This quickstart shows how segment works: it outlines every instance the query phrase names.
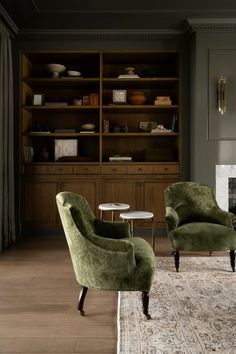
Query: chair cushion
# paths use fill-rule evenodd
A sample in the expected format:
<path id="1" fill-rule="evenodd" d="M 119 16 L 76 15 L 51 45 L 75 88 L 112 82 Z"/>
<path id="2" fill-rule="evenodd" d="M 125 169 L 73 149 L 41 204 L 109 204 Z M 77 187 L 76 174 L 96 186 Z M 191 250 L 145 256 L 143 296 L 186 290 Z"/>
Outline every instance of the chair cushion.
<path id="1" fill-rule="evenodd" d="M 129 240 L 134 246 L 135 259 L 136 263 L 135 274 L 135 290 L 149 291 L 151 286 L 154 274 L 155 268 L 155 255 L 152 248 L 144 239 L 138 237 L 134 237 L 129 239 Z"/>
<path id="2" fill-rule="evenodd" d="M 219 251 L 232 250 L 236 249 L 236 232 L 232 228 L 222 225 L 204 222 L 193 222 L 185 224 L 170 232 L 169 237 L 173 249 L 183 250 L 190 251 Z"/>
<path id="3" fill-rule="evenodd" d="M 94 222 L 95 233 L 100 236 L 107 238 L 119 239 L 123 238 L 130 237 L 129 224 L 122 221 L 107 221 L 100 219 L 96 218 L 95 217 Z"/>

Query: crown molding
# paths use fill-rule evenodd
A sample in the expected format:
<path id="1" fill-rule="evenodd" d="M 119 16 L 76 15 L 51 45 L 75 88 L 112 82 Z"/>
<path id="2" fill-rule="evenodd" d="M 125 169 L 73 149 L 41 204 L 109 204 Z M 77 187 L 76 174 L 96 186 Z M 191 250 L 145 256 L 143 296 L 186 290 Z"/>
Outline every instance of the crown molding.
<path id="1" fill-rule="evenodd" d="M 223 18 L 215 18 L 193 19 L 191 18 L 186 20 L 185 32 L 186 31 L 194 32 L 201 31 L 235 31 L 236 29 L 236 19 L 234 18 L 227 18 L 229 19 Z"/>
<path id="2" fill-rule="evenodd" d="M 17 34 L 19 30 L 15 23 L 14 22 L 8 14 L 2 5 L 0 3 L 0 20 L 2 20 L 5 25 L 6 25 L 8 30 L 9 30 L 11 35 L 13 36 L 17 35 Z"/>
<path id="3" fill-rule="evenodd" d="M 183 31 L 179 30 L 171 30 L 167 29 L 159 30 L 139 30 L 141 29 L 127 30 L 124 29 L 120 30 L 58 30 L 52 30 L 48 29 L 42 30 L 32 30 L 29 29 L 25 30 L 19 30 L 18 32 L 17 39 L 24 40 L 76 40 L 85 40 L 89 41 L 98 40 L 144 40 L 144 39 L 155 40 L 158 38 L 171 38 L 175 36 L 179 36 L 183 34 Z"/>

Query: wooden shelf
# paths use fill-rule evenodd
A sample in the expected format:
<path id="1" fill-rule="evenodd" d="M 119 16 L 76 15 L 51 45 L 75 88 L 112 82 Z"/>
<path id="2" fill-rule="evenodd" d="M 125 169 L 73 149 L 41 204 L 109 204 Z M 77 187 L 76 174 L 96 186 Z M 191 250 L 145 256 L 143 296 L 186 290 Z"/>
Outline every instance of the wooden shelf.
<path id="1" fill-rule="evenodd" d="M 178 105 L 158 106 L 154 105 L 128 105 L 130 104 L 118 105 L 113 104 L 111 105 L 103 105 L 102 108 L 106 110 L 132 110 L 136 109 L 143 110 L 166 110 L 170 109 L 171 110 L 176 109 L 174 110 L 178 109 Z"/>
<path id="2" fill-rule="evenodd" d="M 86 86 L 90 86 L 95 84 L 97 88 L 99 85 L 100 79 L 98 78 L 88 78 L 72 77 L 50 78 L 36 78 L 24 77 L 23 82 L 30 86 L 32 88 L 62 88 L 60 87 L 69 88 L 75 88 L 79 86 L 86 87 Z"/>
<path id="3" fill-rule="evenodd" d="M 112 132 L 110 133 L 103 133 L 102 136 L 107 137 L 113 138 L 114 137 L 147 137 L 151 138 L 152 137 L 162 136 L 169 137 L 178 136 L 179 134 L 175 132 L 171 133 L 154 133 L 130 132 L 126 132 L 128 133 L 123 132 L 119 133 Z"/>
<path id="4" fill-rule="evenodd" d="M 25 134 L 27 135 L 25 136 L 40 137 L 87 137 L 85 138 L 98 136 L 101 134 L 97 133 L 63 133 L 54 133 L 34 132 L 30 132 Z"/>
<path id="5" fill-rule="evenodd" d="M 22 107 L 26 110 L 31 111 L 43 111 L 47 110 L 52 111 L 69 111 L 86 110 L 97 110 L 101 107 L 97 106 L 82 106 L 68 105 L 64 106 L 48 105 L 43 105 L 41 106 L 26 106 Z"/>
<path id="6" fill-rule="evenodd" d="M 103 78 L 102 81 L 105 82 L 137 82 L 141 83 L 148 82 L 148 83 L 153 82 L 168 82 L 173 81 L 175 82 L 179 80 L 179 78 L 177 77 L 153 77 L 145 78 L 141 77 L 139 78 Z"/>

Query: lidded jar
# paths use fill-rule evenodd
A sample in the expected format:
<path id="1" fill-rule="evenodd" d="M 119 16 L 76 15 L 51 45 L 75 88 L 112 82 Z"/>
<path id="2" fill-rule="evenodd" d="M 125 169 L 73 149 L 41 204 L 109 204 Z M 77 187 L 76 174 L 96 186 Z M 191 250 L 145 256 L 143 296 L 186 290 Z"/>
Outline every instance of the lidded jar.
<path id="1" fill-rule="evenodd" d="M 131 92 L 131 93 L 128 98 L 128 102 L 133 105 L 140 105 L 144 104 L 144 103 L 146 100 L 146 98 L 143 92 L 141 91 L 135 91 Z"/>

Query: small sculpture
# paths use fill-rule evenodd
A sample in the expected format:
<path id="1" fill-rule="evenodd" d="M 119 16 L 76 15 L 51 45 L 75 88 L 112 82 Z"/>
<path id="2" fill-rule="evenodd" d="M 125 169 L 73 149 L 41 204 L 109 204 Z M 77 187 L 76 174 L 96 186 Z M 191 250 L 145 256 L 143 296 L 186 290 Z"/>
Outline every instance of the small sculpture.
<path id="1" fill-rule="evenodd" d="M 47 64 L 47 67 L 48 71 L 52 73 L 52 77 L 55 78 L 59 78 L 59 74 L 65 71 L 66 69 L 66 67 L 60 64 L 50 63 L 51 64 Z"/>

